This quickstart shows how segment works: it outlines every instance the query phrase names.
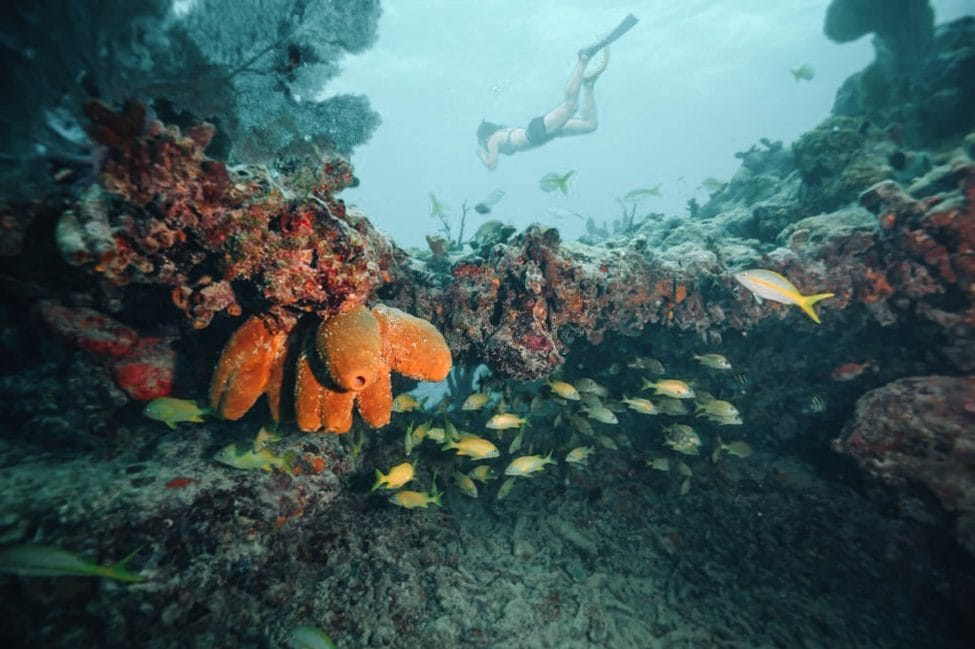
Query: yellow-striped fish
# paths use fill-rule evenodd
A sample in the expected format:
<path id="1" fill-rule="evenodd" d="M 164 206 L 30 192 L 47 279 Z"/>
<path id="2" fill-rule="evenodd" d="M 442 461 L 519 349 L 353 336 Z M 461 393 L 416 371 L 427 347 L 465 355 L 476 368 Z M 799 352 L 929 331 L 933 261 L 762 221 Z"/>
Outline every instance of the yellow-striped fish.
<path id="1" fill-rule="evenodd" d="M 787 278 L 776 272 L 765 269 L 752 269 L 739 272 L 734 275 L 735 279 L 752 293 L 760 303 L 763 298 L 788 305 L 796 305 L 817 324 L 821 322 L 819 317 L 812 305 L 822 300 L 834 296 L 834 293 L 822 293 L 807 295 L 802 295 L 797 288 Z"/>

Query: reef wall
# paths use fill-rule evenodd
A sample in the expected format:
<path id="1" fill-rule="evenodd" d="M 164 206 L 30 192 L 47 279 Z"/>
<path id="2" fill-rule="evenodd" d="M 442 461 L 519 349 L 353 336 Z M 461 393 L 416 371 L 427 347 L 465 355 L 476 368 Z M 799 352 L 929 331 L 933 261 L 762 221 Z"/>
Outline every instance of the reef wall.
<path id="1" fill-rule="evenodd" d="M 570 352 L 584 349 L 609 365 L 623 360 L 621 348 L 603 346 L 605 339 L 633 341 L 632 349 L 651 348 L 662 339 L 715 347 L 778 324 L 792 335 L 866 341 L 889 327 L 902 327 L 924 351 L 911 375 L 964 375 L 975 371 L 975 139 L 970 121 L 901 110 L 918 96 L 868 96 L 862 84 L 881 73 L 864 71 L 858 79 L 861 96 L 787 147 L 767 140 L 740 154 L 742 168 L 691 215 L 649 215 L 625 223 L 602 241 L 563 242 L 554 227 L 534 226 L 513 238 L 501 235 L 466 252 L 408 256 L 337 195 L 356 180 L 341 147 L 292 152 L 273 166 L 228 164 L 207 154 L 219 131 L 201 120 L 177 128 L 140 103 L 128 102 L 117 110 L 97 101 L 84 104 L 91 155 L 83 167 L 68 165 L 55 172 L 75 190 L 5 204 L 0 211 L 0 270 L 9 304 L 4 307 L 3 349 L 13 358 L 4 407 L 34 424 L 58 412 L 57 430 L 98 429 L 126 399 L 201 392 L 220 348 L 243 316 L 259 315 L 270 329 L 290 330 L 306 314 L 324 318 L 355 305 L 383 302 L 429 320 L 443 333 L 456 360 L 469 367 L 484 362 L 494 373 L 522 380 L 541 379 L 563 370 Z M 975 23 L 965 18 L 931 34 L 902 35 L 890 25 L 839 26 L 841 9 L 832 9 L 826 30 L 840 40 L 875 31 L 889 50 L 902 41 L 926 64 L 951 59 L 951 69 L 971 70 Z M 63 382 L 80 386 L 90 365 L 92 385 L 71 394 L 71 408 L 28 400 L 14 386 L 18 377 L 45 365 L 23 351 L 52 335 L 83 351 L 61 362 Z M 819 306 L 824 324 L 816 325 L 797 310 L 777 303 L 759 303 L 733 278 L 736 270 L 767 268 L 786 275 L 804 294 L 829 291 L 836 295 Z M 925 92 L 955 101 L 967 102 L 970 78 L 930 77 Z M 898 478 L 928 485 L 926 463 L 899 462 Z M 830 366 L 850 361 L 826 344 L 818 352 Z M 884 74 L 914 74 L 915 65 L 879 65 Z M 972 428 L 950 428 L 968 445 Z M 861 447 L 847 443 L 837 447 L 856 456 Z M 874 441 L 886 432 L 853 433 Z M 955 474 L 974 484 L 970 469 Z M 964 407 L 950 416 L 969 417 Z"/>

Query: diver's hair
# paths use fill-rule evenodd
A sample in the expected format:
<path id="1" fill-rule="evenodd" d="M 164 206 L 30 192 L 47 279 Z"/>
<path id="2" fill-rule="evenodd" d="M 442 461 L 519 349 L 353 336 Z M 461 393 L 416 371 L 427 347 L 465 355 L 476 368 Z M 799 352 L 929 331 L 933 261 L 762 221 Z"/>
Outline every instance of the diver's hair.
<path id="1" fill-rule="evenodd" d="M 490 136 L 497 131 L 504 128 L 502 125 L 482 120 L 477 130 L 477 136 L 480 143 L 485 144 Z"/>

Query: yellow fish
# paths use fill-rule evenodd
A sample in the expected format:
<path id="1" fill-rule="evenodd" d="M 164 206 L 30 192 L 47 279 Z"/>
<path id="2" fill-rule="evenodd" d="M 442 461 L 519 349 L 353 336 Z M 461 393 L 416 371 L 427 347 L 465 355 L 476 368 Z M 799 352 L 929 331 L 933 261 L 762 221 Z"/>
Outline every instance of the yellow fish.
<path id="1" fill-rule="evenodd" d="M 478 498 L 478 491 L 476 486 L 470 476 L 464 474 L 456 471 L 453 475 L 454 481 L 459 490 L 466 495 L 474 498 Z"/>
<path id="2" fill-rule="evenodd" d="M 595 434 L 594 430 L 586 419 L 578 415 L 572 415 L 570 418 L 570 422 L 574 429 L 581 434 L 589 436 L 594 436 Z"/>
<path id="3" fill-rule="evenodd" d="M 473 393 L 466 398 L 462 405 L 461 409 L 465 411 L 476 411 L 480 410 L 485 406 L 489 399 L 489 393 L 478 392 L 477 393 Z"/>
<path id="4" fill-rule="evenodd" d="M 707 419 L 707 420 L 722 426 L 727 425 L 742 425 L 743 421 L 740 416 L 736 415 L 726 416 L 721 416 L 710 414 L 704 415 Z"/>
<path id="5" fill-rule="evenodd" d="M 628 363 L 627 366 L 632 369 L 640 369 L 649 371 L 654 374 L 661 375 L 665 373 L 665 369 L 661 361 L 655 358 L 646 356 L 637 357 Z"/>
<path id="6" fill-rule="evenodd" d="M 648 197 L 659 197 L 662 195 L 660 182 L 654 186 L 649 188 L 635 189 L 627 193 L 622 200 L 629 202 L 638 202 Z"/>
<path id="7" fill-rule="evenodd" d="M 572 383 L 578 392 L 587 393 L 592 393 L 599 397 L 607 397 L 609 393 L 606 387 L 589 378 L 584 377 L 577 379 Z"/>
<path id="8" fill-rule="evenodd" d="M 702 364 L 713 369 L 724 370 L 728 370 L 732 369 L 732 365 L 725 356 L 715 353 L 707 353 L 700 355 L 693 355 L 693 358 Z"/>
<path id="9" fill-rule="evenodd" d="M 813 306 L 817 302 L 834 296 L 834 293 L 820 293 L 803 296 L 799 291 L 787 278 L 776 272 L 765 269 L 753 269 L 735 273 L 734 278 L 752 293 L 761 304 L 762 298 L 788 305 L 796 305 L 818 325 L 821 321 Z"/>
<path id="10" fill-rule="evenodd" d="M 415 445 L 419 443 L 414 435 L 414 432 L 412 422 L 405 431 L 404 445 L 405 453 L 408 457 L 411 453 Z"/>
<path id="11" fill-rule="evenodd" d="M 444 422 L 445 440 L 451 440 L 455 441 L 460 439 L 461 435 L 453 424 L 449 419 L 445 417 Z"/>
<path id="12" fill-rule="evenodd" d="M 594 451 L 593 447 L 587 446 L 581 446 L 572 449 L 566 456 L 565 461 L 571 464 L 584 465 L 588 463 L 588 458 Z"/>
<path id="13" fill-rule="evenodd" d="M 684 424 L 673 424 L 664 428 L 666 438 L 663 444 L 669 447 L 675 451 L 687 455 L 697 455 L 701 442 L 699 437 L 692 427 Z"/>
<path id="14" fill-rule="evenodd" d="M 485 424 L 488 429 L 503 430 L 520 427 L 526 423 L 526 419 L 510 413 L 498 413 L 491 417 L 489 421 Z"/>
<path id="15" fill-rule="evenodd" d="M 125 567 L 144 546 L 141 546 L 117 563 L 106 565 L 93 563 L 71 552 L 55 546 L 29 544 L 0 548 L 0 572 L 29 576 L 68 576 L 101 577 L 127 582 L 140 582 L 145 580 L 144 576 L 130 571 Z"/>
<path id="16" fill-rule="evenodd" d="M 490 480 L 495 478 L 492 474 L 493 471 L 491 465 L 484 464 L 476 467 L 468 472 L 468 475 L 473 479 L 485 484 Z"/>
<path id="17" fill-rule="evenodd" d="M 505 470 L 505 475 L 512 476 L 525 477 L 541 471 L 549 464 L 556 464 L 556 461 L 551 458 L 551 452 L 547 456 L 543 457 L 539 455 L 521 456 L 512 461 Z"/>
<path id="18" fill-rule="evenodd" d="M 266 427 L 262 426 L 255 437 L 252 446 L 254 452 L 257 453 L 271 444 L 278 441 L 281 439 L 280 435 L 275 434 L 268 430 Z"/>
<path id="19" fill-rule="evenodd" d="M 704 403 L 698 403 L 696 410 L 696 417 L 714 417 L 719 419 L 734 418 L 739 416 L 739 411 L 734 405 L 727 401 L 715 399 Z"/>
<path id="20" fill-rule="evenodd" d="M 389 498 L 390 502 L 405 509 L 422 508 L 426 509 L 429 504 L 434 504 L 439 507 L 442 507 L 441 500 L 441 493 L 437 491 L 435 485 L 429 494 L 424 492 L 419 492 L 410 490 L 406 490 L 398 492 Z"/>
<path id="21" fill-rule="evenodd" d="M 292 649 L 337 649 L 337 647 L 332 639 L 320 629 L 311 626 L 303 625 L 295 628 L 291 636 L 289 646 Z"/>
<path id="22" fill-rule="evenodd" d="M 660 394 L 677 399 L 688 399 L 696 397 L 694 391 L 686 382 L 675 379 L 662 379 L 655 382 L 651 382 L 645 378 L 643 380 L 643 389 L 651 389 L 655 390 L 655 394 Z"/>
<path id="23" fill-rule="evenodd" d="M 501 500 L 507 497 L 514 485 L 516 481 L 516 477 L 509 477 L 502 483 L 497 494 L 497 499 Z"/>
<path id="24" fill-rule="evenodd" d="M 393 402 L 392 411 L 399 413 L 411 412 L 417 410 L 422 410 L 422 403 L 418 400 L 408 393 L 402 393 L 394 398 Z"/>
<path id="25" fill-rule="evenodd" d="M 743 459 L 748 457 L 753 453 L 750 445 L 743 441 L 735 441 L 728 443 L 724 443 L 719 437 L 717 441 L 718 442 L 711 456 L 712 462 L 716 462 L 719 458 L 722 452 L 726 452 L 730 455 Z"/>
<path id="26" fill-rule="evenodd" d="M 219 451 L 214 455 L 214 460 L 223 464 L 236 468 L 245 470 L 256 469 L 271 471 L 273 467 L 286 471 L 290 469 L 289 458 L 275 455 L 267 447 L 255 453 L 251 447 L 244 450 L 239 450 L 236 444 L 230 444 Z"/>
<path id="27" fill-rule="evenodd" d="M 200 407 L 195 401 L 170 397 L 159 397 L 148 402 L 142 412 L 148 418 L 165 423 L 170 429 L 176 429 L 176 423 L 189 422 L 199 423 L 204 421 L 203 416 L 212 414 L 209 409 Z"/>
<path id="28" fill-rule="evenodd" d="M 608 424 L 618 424 L 618 419 L 612 411 L 600 404 L 595 404 L 588 407 L 583 407 L 582 410 L 586 413 L 588 417 L 597 421 Z"/>
<path id="29" fill-rule="evenodd" d="M 418 426 L 411 432 L 414 439 L 414 445 L 422 442 L 433 428 L 433 422 L 429 420 L 428 421 Z"/>
<path id="30" fill-rule="evenodd" d="M 649 399 L 624 397 L 621 402 L 626 404 L 631 409 L 639 413 L 649 415 L 656 415 L 660 413 L 652 402 Z"/>
<path id="31" fill-rule="evenodd" d="M 554 393 L 565 399 L 578 401 L 581 398 L 578 390 L 570 383 L 563 381 L 550 379 L 547 384 Z"/>
<path id="32" fill-rule="evenodd" d="M 395 466 L 385 475 L 376 468 L 376 481 L 372 487 L 371 492 L 381 487 L 390 490 L 398 489 L 414 479 L 414 468 L 412 464 L 407 461 Z"/>
<path id="33" fill-rule="evenodd" d="M 569 181 L 576 171 L 571 170 L 563 174 L 555 172 L 548 173 L 539 180 L 539 187 L 546 192 L 553 192 L 556 188 L 560 190 L 563 196 L 568 195 Z"/>
<path id="34" fill-rule="evenodd" d="M 437 443 L 444 443 L 446 440 L 446 430 L 442 427 L 431 427 L 426 430 L 425 437 L 426 437 Z"/>
<path id="35" fill-rule="evenodd" d="M 519 429 L 517 434 L 509 445 L 508 450 L 507 449 L 508 454 L 512 454 L 519 450 L 522 446 L 524 439 L 524 428 Z"/>
<path id="36" fill-rule="evenodd" d="M 645 461 L 645 465 L 651 469 L 665 472 L 669 471 L 670 465 L 670 460 L 666 457 L 653 457 Z"/>
<path id="37" fill-rule="evenodd" d="M 788 69 L 793 76 L 797 84 L 800 80 L 804 80 L 808 81 L 813 79 L 815 75 L 814 68 L 808 64 L 803 64 L 797 67 Z"/>
<path id="38" fill-rule="evenodd" d="M 659 412 L 666 415 L 677 416 L 688 414 L 688 409 L 681 400 L 668 397 L 662 397 L 655 404 Z"/>
<path id="39" fill-rule="evenodd" d="M 456 449 L 459 456 L 467 456 L 474 460 L 478 460 L 494 458 L 499 456 L 499 450 L 491 441 L 477 436 L 464 434 L 460 436 L 459 440 L 446 440 L 441 450 Z"/>
<path id="40" fill-rule="evenodd" d="M 430 217 L 441 218 L 446 217 L 447 213 L 446 208 L 437 198 L 432 192 L 429 193 L 430 203 Z"/>

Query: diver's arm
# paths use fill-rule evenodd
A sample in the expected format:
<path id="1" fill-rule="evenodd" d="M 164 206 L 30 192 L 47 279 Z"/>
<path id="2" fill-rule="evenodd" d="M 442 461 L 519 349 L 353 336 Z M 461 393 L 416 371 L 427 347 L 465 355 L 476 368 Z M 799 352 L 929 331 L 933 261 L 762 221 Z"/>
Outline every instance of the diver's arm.
<path id="1" fill-rule="evenodd" d="M 493 170 L 496 168 L 498 160 L 498 148 L 497 139 L 493 135 L 488 139 L 487 148 L 479 147 L 477 153 L 482 162 L 488 169 Z"/>

